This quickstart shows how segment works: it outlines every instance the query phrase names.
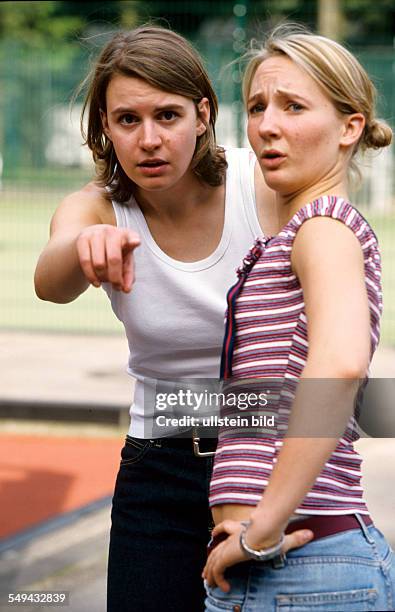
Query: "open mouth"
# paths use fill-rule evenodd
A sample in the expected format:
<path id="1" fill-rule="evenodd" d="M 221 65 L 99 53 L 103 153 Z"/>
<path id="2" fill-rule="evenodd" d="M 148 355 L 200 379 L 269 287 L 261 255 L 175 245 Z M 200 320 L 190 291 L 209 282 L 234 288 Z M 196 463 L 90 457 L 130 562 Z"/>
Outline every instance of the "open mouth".
<path id="1" fill-rule="evenodd" d="M 139 167 L 148 168 L 155 168 L 167 165 L 167 162 L 166 162 L 162 160 L 155 160 L 153 161 L 146 161 L 139 164 L 138 165 Z"/>
<path id="2" fill-rule="evenodd" d="M 283 162 L 286 158 L 286 156 L 280 152 L 275 150 L 270 150 L 264 152 L 261 157 L 261 162 L 264 167 L 268 169 L 277 169 Z"/>
<path id="3" fill-rule="evenodd" d="M 271 152 L 264 153 L 263 156 L 264 159 L 277 159 L 282 158 L 285 156 L 279 152 L 275 151 L 269 151 Z"/>

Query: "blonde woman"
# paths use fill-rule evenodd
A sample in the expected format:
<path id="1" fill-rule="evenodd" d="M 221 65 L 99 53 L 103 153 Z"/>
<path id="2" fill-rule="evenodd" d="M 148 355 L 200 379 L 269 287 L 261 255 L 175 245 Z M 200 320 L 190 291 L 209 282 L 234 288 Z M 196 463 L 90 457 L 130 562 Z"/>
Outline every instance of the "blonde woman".
<path id="1" fill-rule="evenodd" d="M 348 200 L 348 175 L 358 150 L 386 147 L 391 141 L 391 129 L 375 117 L 373 84 L 355 57 L 340 44 L 297 27 L 285 26 L 274 31 L 246 68 L 244 91 L 248 115 L 248 135 L 268 186 L 277 192 L 277 213 L 281 230 L 275 237 L 258 239 L 240 268 L 238 282 L 229 290 L 227 324 L 222 363 L 223 377 L 231 383 L 258 385 L 259 380 L 272 377 L 285 382 L 278 399 L 279 419 L 287 412 L 287 383 L 300 380 L 289 411 L 286 437 L 262 433 L 250 437 L 225 428 L 220 434 L 211 483 L 210 502 L 216 524 L 213 546 L 203 573 L 207 583 L 206 610 L 299 610 L 392 610 L 394 606 L 395 559 L 387 541 L 375 527 L 363 497 L 359 454 L 354 450 L 353 405 L 378 341 L 382 307 L 380 256 L 376 237 L 369 225 Z M 304 529 L 313 539 L 301 548 L 287 553 L 289 539 L 295 529 Z M 320 381 L 328 381 L 323 392 L 316 392 Z"/>

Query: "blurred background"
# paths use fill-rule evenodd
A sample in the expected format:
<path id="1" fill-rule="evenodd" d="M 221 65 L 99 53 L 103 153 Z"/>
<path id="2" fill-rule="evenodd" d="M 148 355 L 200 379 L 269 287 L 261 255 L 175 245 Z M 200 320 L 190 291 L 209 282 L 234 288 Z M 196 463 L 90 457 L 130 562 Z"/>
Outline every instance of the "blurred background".
<path id="1" fill-rule="evenodd" d="M 91 60 L 118 27 L 131 28 L 152 18 L 162 25 L 168 25 L 188 37 L 203 55 L 220 100 L 218 139 L 221 144 L 245 144 L 244 117 L 240 100 L 240 67 L 229 64 L 243 53 L 252 37 L 258 38 L 265 30 L 283 18 L 301 21 L 318 30 L 345 43 L 356 53 L 373 77 L 379 93 L 379 114 L 393 125 L 395 100 L 394 77 L 394 41 L 395 5 L 393 0 L 383 0 L 373 3 L 368 0 L 258 0 L 238 3 L 227 0 L 190 2 L 168 0 L 162 1 L 64 2 L 0 2 L 0 152 L 2 161 L 1 206 L 1 236 L 2 302 L 0 325 L 5 329 L 110 333 L 119 332 L 120 326 L 108 308 L 104 294 L 90 290 L 74 304 L 65 306 L 40 303 L 32 291 L 32 275 L 37 256 L 47 237 L 49 218 L 64 194 L 78 188 L 93 177 L 94 172 L 88 149 L 82 146 L 79 125 L 80 99 L 71 110 L 70 101 L 76 87 L 86 74 Z M 395 227 L 393 150 L 388 149 L 363 163 L 364 183 L 354 199 L 372 222 L 379 235 L 383 254 L 385 305 L 382 342 L 395 345 Z"/>
<path id="2" fill-rule="evenodd" d="M 237 61 L 253 38 L 260 39 L 265 31 L 283 19 L 300 22 L 349 46 L 367 69 L 377 86 L 379 115 L 395 127 L 395 37 L 395 5 L 393 0 L 272 0 L 119 1 L 105 2 L 0 2 L 0 260 L 1 284 L 0 333 L 0 471 L 0 561 L 0 594 L 9 588 L 64 588 L 72 591 L 71 610 L 104 610 L 106 549 L 110 501 L 123 436 L 126 431 L 132 384 L 124 373 L 127 351 L 120 324 L 113 315 L 104 292 L 90 289 L 73 304 L 57 305 L 38 301 L 33 290 L 33 275 L 37 258 L 47 239 L 50 218 L 62 198 L 95 177 L 89 152 L 82 144 L 79 116 L 83 99 L 77 98 L 72 107 L 70 101 L 97 53 L 116 30 L 132 28 L 149 20 L 185 35 L 202 54 L 219 98 L 218 142 L 224 145 L 246 146 L 245 119 L 240 94 L 241 70 Z M 395 215 L 394 156 L 392 147 L 363 160 L 361 167 L 363 179 L 352 198 L 377 232 L 383 255 L 384 313 L 381 344 L 373 369 L 374 376 L 395 378 Z M 366 459 L 366 483 L 369 503 L 386 535 L 395 543 L 391 517 L 395 510 L 395 498 L 388 495 L 394 476 L 395 443 L 389 440 L 362 440 L 360 449 Z M 0 596 L 0 609 L 9 609 Z"/>

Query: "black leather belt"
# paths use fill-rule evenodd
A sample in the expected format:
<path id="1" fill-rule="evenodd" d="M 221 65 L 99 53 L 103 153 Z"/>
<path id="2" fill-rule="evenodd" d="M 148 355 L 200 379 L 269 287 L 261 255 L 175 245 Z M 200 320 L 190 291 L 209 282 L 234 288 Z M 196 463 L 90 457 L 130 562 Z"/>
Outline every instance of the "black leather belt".
<path id="1" fill-rule="evenodd" d="M 196 457 L 210 457 L 215 455 L 218 440 L 217 438 L 201 437 L 201 430 L 193 429 L 180 435 L 158 438 L 151 440 L 154 446 L 158 447 L 184 449 L 192 449 Z"/>

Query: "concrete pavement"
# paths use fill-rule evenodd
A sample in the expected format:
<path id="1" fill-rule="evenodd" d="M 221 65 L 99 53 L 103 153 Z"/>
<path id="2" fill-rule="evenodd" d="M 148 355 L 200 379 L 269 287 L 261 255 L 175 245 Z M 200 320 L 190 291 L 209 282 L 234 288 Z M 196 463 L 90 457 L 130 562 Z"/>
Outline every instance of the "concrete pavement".
<path id="1" fill-rule="evenodd" d="M 4 331 L 0 331 L 0 401 L 60 403 L 71 405 L 84 403 L 98 406 L 115 405 L 127 408 L 131 402 L 133 391 L 133 381 L 126 373 L 126 368 L 128 353 L 127 342 L 123 336 L 107 336 L 52 334 L 44 334 Z M 373 377 L 395 378 L 395 348 L 383 347 L 378 350 L 372 363 L 371 372 Z"/>
<path id="2" fill-rule="evenodd" d="M 67 606 L 55 606 L 73 612 L 106 612 L 106 573 L 110 518 L 110 505 L 103 508 L 77 518 L 72 522 L 31 540 L 24 545 L 4 552 L 0 556 L 0 612 L 7 612 L 11 609 L 6 602 L 6 595 L 19 590 L 69 592 L 69 602 Z M 38 610 L 48 610 L 48 606 L 22 606 L 26 612 L 34 612 Z"/>
<path id="3" fill-rule="evenodd" d="M 92 406 L 110 406 L 121 409 L 125 419 L 125 431 L 133 384 L 126 373 L 127 347 L 124 338 L 116 336 L 74 336 L 0 332 L 0 400 L 4 409 L 9 405 L 7 419 L 0 420 L 0 428 L 12 431 L 42 431 L 43 427 L 56 433 L 77 430 L 82 434 L 95 435 L 94 425 L 88 426 L 13 421 L 13 408 L 17 403 L 38 405 L 43 402 L 49 405 L 82 406 L 87 403 Z M 9 549 L 0 556 L 0 592 L 3 596 L 10 589 L 53 590 L 70 590 L 70 604 L 66 609 L 72 612 L 105 612 L 106 566 L 110 508 L 108 506 L 76 519 L 71 523 L 28 541 L 22 546 Z M 368 504 L 377 525 L 395 547 L 395 439 L 361 439 L 356 445 L 364 460 L 364 482 Z M 376 356 L 372 368 L 372 376 L 395 378 L 395 350 L 383 347 Z M 8 606 L 0 603 L 1 612 L 10 610 Z M 35 606 L 32 610 L 45 609 Z"/>

